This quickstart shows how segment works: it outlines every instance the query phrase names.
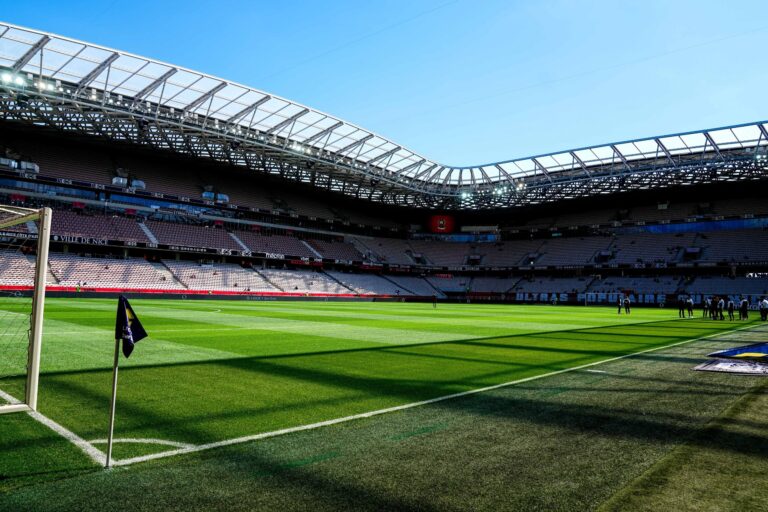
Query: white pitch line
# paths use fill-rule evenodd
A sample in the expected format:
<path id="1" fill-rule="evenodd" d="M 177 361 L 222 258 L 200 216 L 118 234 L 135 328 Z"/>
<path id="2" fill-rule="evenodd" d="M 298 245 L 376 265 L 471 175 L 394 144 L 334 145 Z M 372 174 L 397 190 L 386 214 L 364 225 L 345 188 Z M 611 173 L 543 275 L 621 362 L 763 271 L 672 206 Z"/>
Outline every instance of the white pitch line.
<path id="1" fill-rule="evenodd" d="M 192 448 L 197 446 L 193 444 L 161 439 L 151 438 L 115 438 L 112 443 L 122 443 L 145 444 L 154 444 L 165 445 L 180 448 Z M 107 444 L 109 440 L 105 439 L 90 440 L 90 444 Z"/>
<path id="2" fill-rule="evenodd" d="M 106 459 L 106 454 L 71 431 L 42 414 L 36 411 L 28 411 L 28 415 L 37 421 L 49 428 L 69 441 L 79 448 L 91 458 L 95 462 L 104 466 Z M 0 398 L 2 398 L 11 404 L 18 404 L 23 403 L 14 397 L 0 390 Z"/>
<path id="3" fill-rule="evenodd" d="M 605 374 L 608 372 L 601 370 L 588 369 L 584 371 L 591 373 L 604 374 Z"/>
<path id="4" fill-rule="evenodd" d="M 251 435 L 210 443 L 131 458 L 113 461 L 113 466 L 124 466 L 174 456 L 254 441 L 338 424 L 404 410 L 463 397 L 524 383 L 556 375 L 579 370 L 643 354 L 666 349 L 681 345 L 743 330 L 756 327 L 752 324 L 727 331 L 720 332 L 705 336 L 686 340 L 672 344 L 653 348 L 604 360 L 508 382 L 452 394 L 421 401 L 314 423 L 274 431 Z"/>

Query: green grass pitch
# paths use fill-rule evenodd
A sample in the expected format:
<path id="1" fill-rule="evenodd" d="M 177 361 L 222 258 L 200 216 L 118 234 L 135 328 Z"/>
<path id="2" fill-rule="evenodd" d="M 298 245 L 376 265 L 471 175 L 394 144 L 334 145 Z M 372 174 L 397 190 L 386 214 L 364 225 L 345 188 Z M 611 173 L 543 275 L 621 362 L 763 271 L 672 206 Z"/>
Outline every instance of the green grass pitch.
<path id="1" fill-rule="evenodd" d="M 429 304 L 353 302 L 276 302 L 133 300 L 133 306 L 151 337 L 139 343 L 131 359 L 122 359 L 115 437 L 135 441 L 116 443 L 114 457 L 123 460 L 174 449 L 169 444 L 196 446 L 349 416 L 555 372 L 712 335 L 744 324 L 693 319 L 676 320 L 676 311 L 636 308 L 631 315 L 617 315 L 614 308 L 441 304 L 435 309 Z M 90 443 L 105 438 L 110 392 L 115 300 L 48 299 L 47 303 L 39 411 Z M 81 452 L 23 414 L 0 417 L 0 490 L 10 497 L 66 482 L 104 478 L 104 474 Z M 339 449 L 306 453 L 308 447 L 321 445 L 340 432 L 352 431 L 361 451 L 371 439 L 359 439 L 360 429 L 394 428 L 387 439 L 401 441 L 439 434 L 458 421 L 454 407 L 450 419 L 414 424 L 403 432 L 397 430 L 423 412 L 387 416 L 250 444 L 265 450 L 283 446 L 274 463 L 255 472 L 268 478 L 338 458 Z M 150 469 L 203 468 L 211 456 L 223 464 L 234 463 L 250 448 L 229 447 L 119 468 L 112 474 L 128 478 Z M 599 380 L 601 373 L 572 372 L 531 382 L 529 386 L 577 375 Z M 2 391 L 18 395 L 22 388 L 19 379 L 0 379 Z M 549 390 L 541 414 L 546 414 L 549 401 L 561 392 Z M 713 400 L 708 414 L 713 417 L 720 411 Z M 525 401 L 528 414 L 537 415 L 537 409 Z M 285 455 L 296 451 L 296 459 L 280 462 Z M 5 300 L 0 308 L 13 309 L 13 301 Z M 598 384 L 593 399 L 600 401 Z M 739 394 L 749 389 L 745 380 Z M 564 413 L 575 412 L 565 404 Z"/>

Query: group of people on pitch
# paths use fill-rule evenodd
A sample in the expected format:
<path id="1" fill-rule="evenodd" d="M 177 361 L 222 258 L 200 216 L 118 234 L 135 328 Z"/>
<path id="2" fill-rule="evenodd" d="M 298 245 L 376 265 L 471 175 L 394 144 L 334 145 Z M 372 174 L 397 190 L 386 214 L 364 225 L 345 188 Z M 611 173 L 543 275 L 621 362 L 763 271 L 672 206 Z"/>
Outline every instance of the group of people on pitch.
<path id="1" fill-rule="evenodd" d="M 619 296 L 618 301 L 618 314 L 622 314 L 622 308 L 626 314 L 631 314 L 631 302 L 629 296 Z"/>
<path id="2" fill-rule="evenodd" d="M 726 298 L 718 296 L 704 298 L 702 306 L 702 316 L 711 318 L 713 320 L 725 320 L 725 311 L 727 311 L 729 320 L 735 320 L 734 314 L 738 306 L 739 320 L 747 320 L 749 317 L 749 301 L 743 297 L 738 301 L 738 305 L 729 297 L 726 303 Z M 760 303 L 760 311 L 762 319 L 765 320 L 768 313 L 768 302 L 764 298 Z"/>
<path id="3" fill-rule="evenodd" d="M 686 312 L 688 318 L 693 317 L 694 311 L 694 302 L 692 296 L 685 299 L 681 296 L 678 298 L 678 302 L 679 318 L 686 318 Z"/>

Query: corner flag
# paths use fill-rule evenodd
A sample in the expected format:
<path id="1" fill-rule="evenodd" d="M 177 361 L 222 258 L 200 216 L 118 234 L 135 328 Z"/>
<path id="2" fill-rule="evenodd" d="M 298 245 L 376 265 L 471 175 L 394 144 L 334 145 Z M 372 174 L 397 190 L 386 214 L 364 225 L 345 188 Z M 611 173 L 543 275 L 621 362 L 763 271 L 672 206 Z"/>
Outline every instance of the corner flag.
<path id="1" fill-rule="evenodd" d="M 112 461 L 112 452 L 118 377 L 120 343 L 122 340 L 122 352 L 127 359 L 131 354 L 137 342 L 147 337 L 148 335 L 126 298 L 121 295 L 118 301 L 115 329 L 115 342 L 113 371 L 112 394 L 110 409 L 108 444 L 107 452 L 105 462 L 107 468 L 111 467 Z"/>
<path id="2" fill-rule="evenodd" d="M 128 358 L 132 352 L 136 343 L 148 336 L 141 323 L 126 298 L 122 294 L 119 298 L 116 318 L 115 335 L 115 339 L 122 340 L 122 350 L 125 357 Z"/>

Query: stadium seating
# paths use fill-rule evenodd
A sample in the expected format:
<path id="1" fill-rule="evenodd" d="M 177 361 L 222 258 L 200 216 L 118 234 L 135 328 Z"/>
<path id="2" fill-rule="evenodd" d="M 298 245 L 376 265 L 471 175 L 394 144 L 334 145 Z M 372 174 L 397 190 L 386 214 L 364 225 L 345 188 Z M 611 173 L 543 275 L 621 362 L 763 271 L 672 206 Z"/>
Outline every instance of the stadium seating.
<path id="1" fill-rule="evenodd" d="M 439 266 L 461 266 L 466 264 L 468 255 L 474 252 L 471 245 L 464 243 L 456 243 L 422 240 L 411 240 L 409 243 L 412 254 L 421 255 L 425 264 Z"/>
<path id="2" fill-rule="evenodd" d="M 229 235 L 224 229 L 215 227 L 208 227 L 193 225 L 154 221 L 145 221 L 145 224 L 150 230 L 161 244 L 197 247 L 206 248 L 221 248 L 235 250 L 240 250 L 242 249 Z"/>
<path id="3" fill-rule="evenodd" d="M 253 252 L 274 253 L 301 257 L 316 258 L 319 256 L 301 240 L 292 236 L 260 234 L 256 232 L 240 231 L 235 231 L 234 234 Z"/>
<path id="4" fill-rule="evenodd" d="M 387 276 L 387 278 L 401 288 L 417 296 L 430 297 L 428 296 L 436 295 L 441 298 L 445 297 L 445 294 L 441 291 L 435 288 L 425 279 L 420 277 L 402 276 Z"/>
<path id="5" fill-rule="evenodd" d="M 479 249 L 483 254 L 482 264 L 488 266 L 515 266 L 523 263 L 523 260 L 529 255 L 534 254 L 538 254 L 544 244 L 543 240 L 535 239 L 537 240 L 515 240 L 497 243 L 498 244 L 483 244 Z"/>
<path id="6" fill-rule="evenodd" d="M 75 287 L 79 285 L 90 288 L 148 289 L 161 290 L 179 290 L 184 288 L 179 282 L 168 278 L 167 273 L 157 270 L 153 264 L 140 259 L 91 258 L 74 255 L 51 253 L 49 259 L 51 270 L 58 280 L 61 286 Z"/>
<path id="7" fill-rule="evenodd" d="M 698 277 L 684 287 L 686 292 L 694 294 L 736 294 L 768 296 L 768 278 L 724 277 Z"/>
<path id="8" fill-rule="evenodd" d="M 357 293 L 367 295 L 375 294 L 384 295 L 413 295 L 397 284 L 385 278 L 372 274 L 345 273 L 341 272 L 327 271 L 326 273 L 334 279 L 342 283 L 346 287 Z"/>
<path id="9" fill-rule="evenodd" d="M 516 278 L 479 277 L 478 277 L 472 279 L 470 286 L 472 292 L 481 293 L 505 293 L 511 290 L 513 287 L 520 279 Z"/>
<path id="10" fill-rule="evenodd" d="M 352 244 L 344 242 L 331 242 L 320 240 L 311 240 L 307 242 L 325 258 L 348 261 L 361 261 L 363 257 Z"/>
<path id="11" fill-rule="evenodd" d="M 32 286 L 34 282 L 34 260 L 17 251 L 7 250 L 0 250 L 0 284 L 8 286 Z"/>
<path id="12" fill-rule="evenodd" d="M 241 292 L 274 292 L 279 290 L 253 269 L 245 268 L 235 264 L 228 264 L 214 263 L 202 264 L 193 262 L 168 260 L 164 262 L 176 278 L 188 288 L 194 290 L 228 291 Z"/>
<path id="13" fill-rule="evenodd" d="M 700 259 L 704 261 L 721 262 L 735 262 L 739 263 L 754 262 L 768 262 L 768 231 L 756 230 L 741 230 L 737 231 L 723 231 L 703 233 L 697 237 L 695 245 L 701 247 L 703 251 Z"/>
<path id="14" fill-rule="evenodd" d="M 611 239 L 606 237 L 580 237 L 576 238 L 558 238 L 546 240 L 546 241 L 539 250 L 542 254 L 540 258 L 535 261 L 535 265 L 559 266 L 578 265 L 582 265 L 594 262 L 597 253 L 607 249 L 611 243 Z"/>
<path id="15" fill-rule="evenodd" d="M 141 229 L 136 220 L 114 216 L 94 215 L 63 210 L 55 210 L 52 220 L 52 233 L 56 235 L 88 237 L 106 239 L 141 242 L 149 242 L 147 236 Z"/>
<path id="16" fill-rule="evenodd" d="M 605 293 L 613 293 L 621 291 L 632 291 L 636 293 L 661 293 L 672 294 L 679 290 L 681 283 L 681 278 L 669 277 L 664 276 L 658 277 L 615 277 L 611 276 L 603 279 L 596 279 L 589 287 L 588 292 Z"/>
<path id="17" fill-rule="evenodd" d="M 307 271 L 297 271 L 274 269 L 260 269 L 259 273 L 267 279 L 272 284 L 277 287 L 282 291 L 306 294 L 318 293 L 339 294 L 349 294 L 353 293 L 351 290 L 323 273 Z"/>
<path id="18" fill-rule="evenodd" d="M 584 292 L 592 279 L 586 278 L 558 278 L 552 277 L 550 278 L 522 279 L 515 284 L 511 291 L 513 292 L 532 293 L 575 293 Z"/>
<path id="19" fill-rule="evenodd" d="M 470 288 L 471 277 L 458 276 L 456 277 L 445 277 L 434 276 L 426 278 L 432 286 L 440 290 L 444 293 L 464 293 Z"/>

